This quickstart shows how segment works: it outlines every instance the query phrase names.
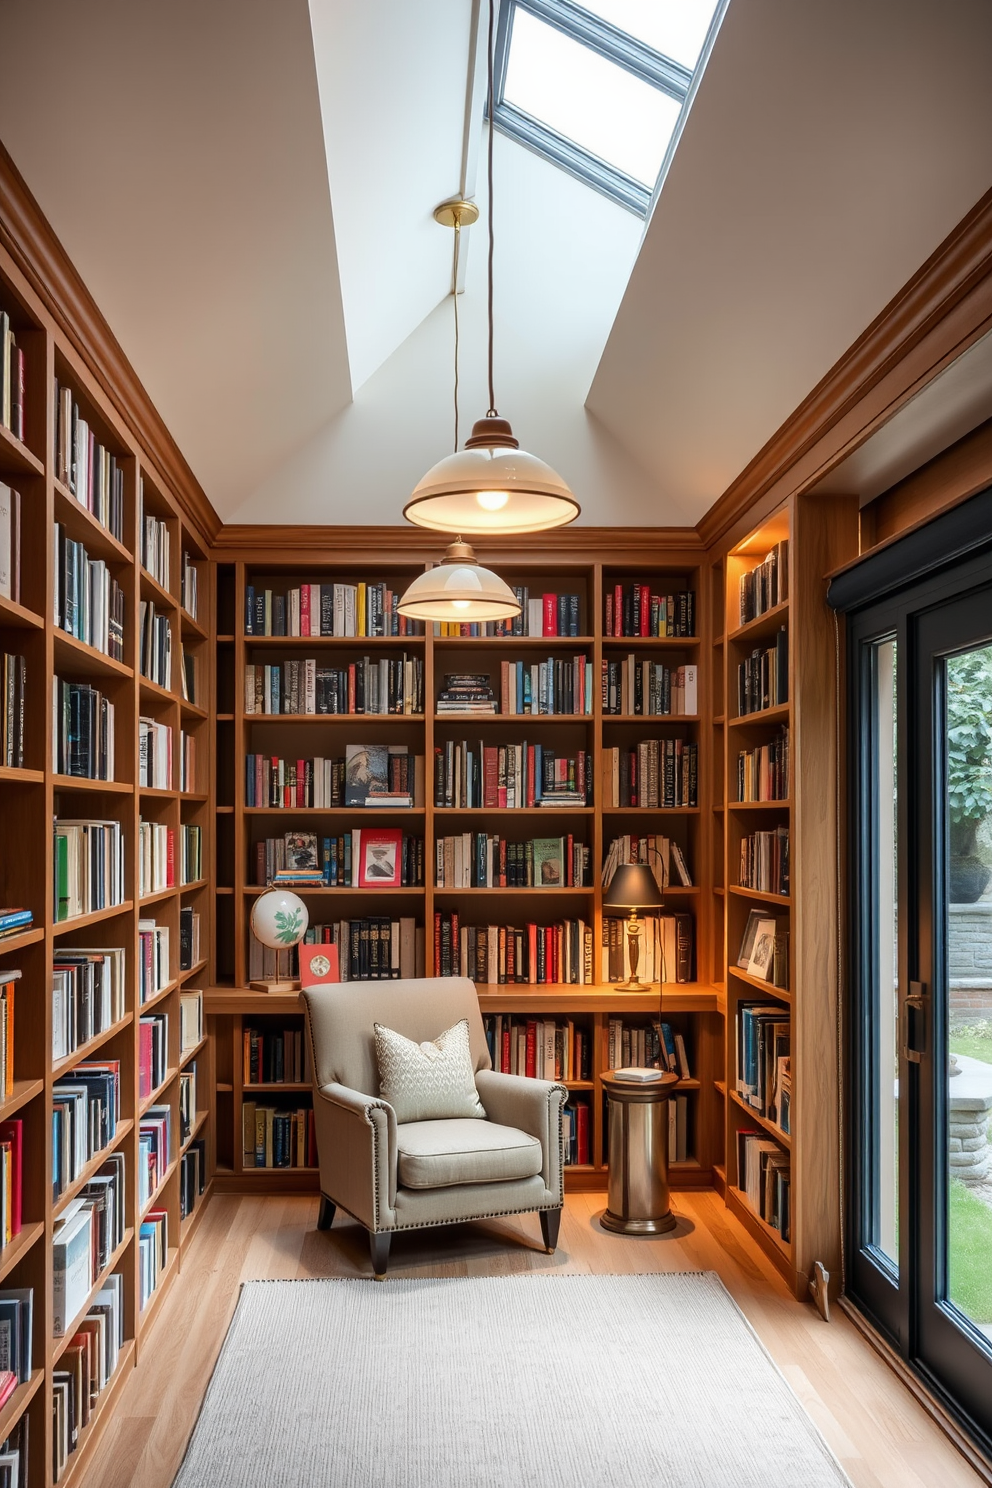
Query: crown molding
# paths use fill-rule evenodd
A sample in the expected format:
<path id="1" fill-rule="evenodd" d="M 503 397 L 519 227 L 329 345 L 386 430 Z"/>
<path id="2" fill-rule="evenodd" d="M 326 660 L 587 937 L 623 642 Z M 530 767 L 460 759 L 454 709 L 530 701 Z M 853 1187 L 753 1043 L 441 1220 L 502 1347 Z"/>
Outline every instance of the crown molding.
<path id="1" fill-rule="evenodd" d="M 125 354 L 5 148 L 0 143 L 0 242 L 42 303 L 59 333 L 69 342 L 167 484 L 183 512 L 208 545 L 221 528 L 221 522 Z"/>
<path id="2" fill-rule="evenodd" d="M 412 526 L 291 526 L 259 524 L 224 524 L 212 544 L 212 554 L 219 562 L 270 555 L 275 562 L 297 563 L 309 559 L 346 556 L 358 562 L 368 560 L 382 562 L 383 553 L 408 563 L 425 563 L 437 561 L 451 537 Z M 666 560 L 683 556 L 688 564 L 700 561 L 706 551 L 694 527 L 641 528 L 633 527 L 589 527 L 566 527 L 549 532 L 473 540 L 472 547 L 482 559 L 500 563 L 541 561 L 546 567 L 551 550 L 551 562 L 593 562 L 598 559 L 627 563 L 644 557 L 645 549 L 665 548 Z"/>
<path id="3" fill-rule="evenodd" d="M 987 325 L 992 297 L 992 191 L 986 193 L 818 384 L 701 519 L 697 530 L 708 549 L 715 546 L 741 522 L 758 516 L 752 509 L 834 430 L 837 448 L 822 450 L 818 478 L 856 447 L 872 428 L 889 417 Z M 859 410 L 858 406 L 889 374 L 904 375 L 882 410 Z M 910 355 L 944 321 L 948 344 L 934 346 L 922 365 Z M 969 330 L 964 330 L 951 312 L 979 288 Z M 795 490 L 810 483 L 804 472 L 795 471 Z M 775 493 L 775 504 L 793 492 L 791 485 Z M 851 415 L 851 427 L 840 431 L 836 426 Z"/>

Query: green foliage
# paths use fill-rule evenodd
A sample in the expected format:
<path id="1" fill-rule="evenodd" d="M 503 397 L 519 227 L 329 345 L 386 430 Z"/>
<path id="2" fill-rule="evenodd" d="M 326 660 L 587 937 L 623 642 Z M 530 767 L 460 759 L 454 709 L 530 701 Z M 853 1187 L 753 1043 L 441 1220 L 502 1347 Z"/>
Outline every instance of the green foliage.
<path id="1" fill-rule="evenodd" d="M 974 1322 L 984 1324 L 992 1322 L 992 1209 L 969 1190 L 960 1180 L 952 1178 L 950 1182 L 948 1247 L 949 1291 L 950 1300 Z"/>
<path id="2" fill-rule="evenodd" d="M 953 851 L 963 854 L 973 853 L 977 827 L 992 811 L 992 647 L 984 647 L 950 659 L 947 665 L 947 716 L 948 794 Z"/>
<path id="3" fill-rule="evenodd" d="M 303 932 L 303 914 L 301 910 L 294 910 L 289 912 L 279 911 L 274 915 L 276 926 L 276 937 L 283 945 L 291 947 L 298 942 Z"/>

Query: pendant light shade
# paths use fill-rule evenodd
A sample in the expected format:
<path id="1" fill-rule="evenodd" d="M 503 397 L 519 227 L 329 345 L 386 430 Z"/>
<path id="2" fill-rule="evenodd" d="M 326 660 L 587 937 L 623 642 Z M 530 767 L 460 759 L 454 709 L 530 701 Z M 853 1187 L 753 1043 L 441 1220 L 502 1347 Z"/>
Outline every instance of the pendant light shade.
<path id="1" fill-rule="evenodd" d="M 421 478 L 403 512 L 410 522 L 427 528 L 473 536 L 536 532 L 566 525 L 579 515 L 580 505 L 563 479 L 545 462 L 521 449 L 507 420 L 491 415 L 477 421 L 464 448 L 442 459 Z"/>
<path id="2" fill-rule="evenodd" d="M 418 576 L 409 586 L 398 603 L 399 613 L 409 618 L 457 622 L 511 619 L 521 613 L 521 605 L 508 585 L 494 573 L 479 564 L 470 545 L 457 541 L 448 547 L 440 564 Z"/>

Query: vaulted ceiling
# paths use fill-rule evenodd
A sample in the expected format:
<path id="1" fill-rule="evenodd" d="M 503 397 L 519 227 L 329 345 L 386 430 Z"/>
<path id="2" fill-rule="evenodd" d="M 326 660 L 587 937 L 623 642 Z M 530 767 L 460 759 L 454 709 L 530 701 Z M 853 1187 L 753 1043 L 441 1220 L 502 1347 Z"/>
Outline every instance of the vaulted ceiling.
<path id="1" fill-rule="evenodd" d="M 452 442 L 451 236 L 432 221 L 434 204 L 459 193 L 481 196 L 478 0 L 278 0 L 88 0 L 0 0 L 0 37 L 20 64 L 0 89 L 0 134 L 222 518 L 229 521 L 396 522 L 410 488 Z M 992 7 L 984 0 L 732 0 L 647 226 L 512 141 L 496 138 L 497 396 L 525 446 L 555 465 L 578 492 L 587 523 L 694 523 L 992 182 Z M 484 411 L 484 227 L 469 231 L 462 317 L 462 431 Z"/>

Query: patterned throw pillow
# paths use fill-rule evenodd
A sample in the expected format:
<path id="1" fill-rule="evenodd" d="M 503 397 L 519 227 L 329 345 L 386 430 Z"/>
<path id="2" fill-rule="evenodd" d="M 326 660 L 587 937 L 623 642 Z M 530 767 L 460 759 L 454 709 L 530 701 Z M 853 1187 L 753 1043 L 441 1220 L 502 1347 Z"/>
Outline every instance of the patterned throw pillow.
<path id="1" fill-rule="evenodd" d="M 392 1106 L 400 1123 L 436 1119 L 465 1118 L 487 1119 L 476 1090 L 467 1019 L 462 1019 L 431 1042 L 419 1044 L 375 1022 L 374 1029 L 382 1098 Z"/>

